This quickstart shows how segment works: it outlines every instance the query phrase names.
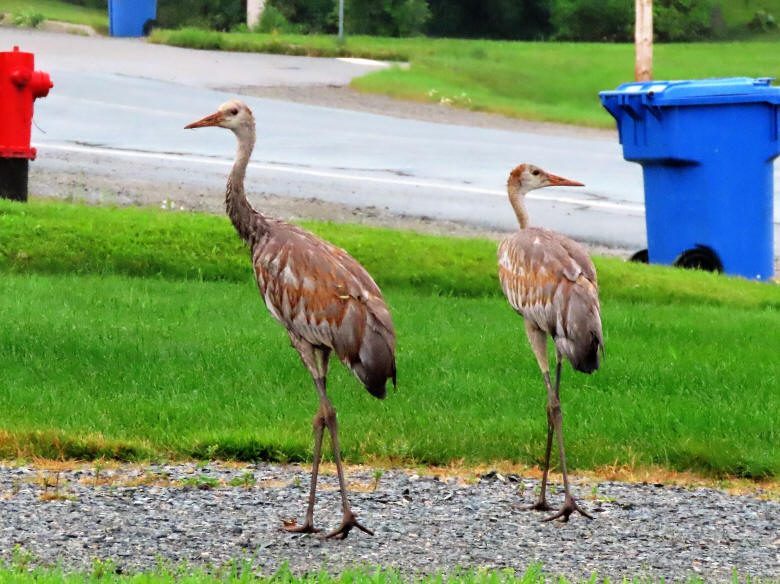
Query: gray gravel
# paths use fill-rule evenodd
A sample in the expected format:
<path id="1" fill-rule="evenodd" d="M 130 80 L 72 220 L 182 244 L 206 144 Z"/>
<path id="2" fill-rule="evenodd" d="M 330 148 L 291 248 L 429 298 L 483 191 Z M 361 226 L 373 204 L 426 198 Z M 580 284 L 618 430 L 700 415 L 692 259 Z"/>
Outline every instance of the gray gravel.
<path id="1" fill-rule="evenodd" d="M 537 480 L 523 477 L 489 474 L 476 482 L 421 476 L 402 470 L 385 471 L 374 490 L 374 471 L 362 468 L 350 469 L 351 500 L 361 522 L 377 531 L 375 538 L 354 530 L 346 541 L 329 541 L 317 536 L 287 534 L 280 529 L 283 519 L 302 518 L 307 494 L 308 468 L 267 464 L 238 466 L 183 464 L 102 469 L 96 479 L 94 466 L 60 472 L 27 467 L 0 467 L 0 557 L 9 559 L 17 545 L 41 564 L 59 563 L 70 569 L 88 568 L 95 558 L 113 560 L 124 572 L 154 567 L 161 560 L 193 566 L 220 565 L 232 559 L 251 559 L 258 570 L 269 574 L 285 562 L 296 572 L 324 569 L 334 572 L 360 565 L 395 567 L 407 574 L 426 573 L 458 567 L 523 569 L 539 561 L 547 573 L 580 579 L 594 573 L 614 577 L 635 575 L 676 581 L 694 574 L 715 581 L 729 580 L 734 569 L 744 576 L 780 579 L 780 502 L 749 496 L 733 496 L 719 490 L 610 482 L 575 485 L 575 494 L 595 516 L 594 522 L 575 515 L 568 524 L 540 522 L 540 514 L 521 509 L 533 500 Z M 317 526 L 331 530 L 341 521 L 335 476 L 327 474 L 322 480 L 315 516 Z M 182 486 L 182 481 L 205 483 L 200 477 L 214 477 L 222 486 L 210 489 Z M 251 472 L 253 487 L 227 486 L 230 481 Z M 563 497 L 556 491 L 551 501 L 558 505 Z"/>

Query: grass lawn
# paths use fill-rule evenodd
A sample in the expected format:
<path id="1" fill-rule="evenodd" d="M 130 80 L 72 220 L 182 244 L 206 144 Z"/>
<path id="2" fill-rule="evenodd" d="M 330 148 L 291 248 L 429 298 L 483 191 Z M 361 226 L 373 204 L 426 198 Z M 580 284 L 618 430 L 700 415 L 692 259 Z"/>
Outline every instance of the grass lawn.
<path id="1" fill-rule="evenodd" d="M 0 13 L 8 13 L 21 16 L 39 15 L 46 19 L 89 25 L 99 32 L 108 33 L 108 20 L 107 11 L 99 10 L 64 2 L 60 0 L 0 0 Z"/>
<path id="2" fill-rule="evenodd" d="M 337 56 L 351 55 L 372 58 L 410 61 L 409 68 L 394 67 L 354 79 L 353 86 L 362 91 L 385 94 L 406 99 L 447 103 L 472 110 L 496 112 L 522 118 L 606 127 L 614 126 L 613 118 L 599 105 L 598 91 L 616 88 L 620 83 L 633 80 L 634 62 L 634 45 L 620 44 L 522 42 L 415 38 L 405 39 L 353 36 L 340 46 L 333 37 L 242 33 L 221 33 L 187 29 L 179 31 L 155 30 L 151 41 L 195 48 Z M 778 42 L 756 42 L 702 43 L 655 45 L 655 77 L 660 80 L 728 76 L 780 76 L 780 61 L 776 57 Z"/>
<path id="3" fill-rule="evenodd" d="M 244 459 L 303 460 L 310 458 L 310 419 L 317 405 L 312 385 L 280 326 L 269 317 L 251 280 L 248 257 L 236 242 L 226 218 L 185 213 L 93 208 L 52 203 L 23 205 L 5 202 L 0 205 L 0 312 L 4 342 L 0 346 L 0 456 L 93 457 L 223 457 Z M 576 375 L 566 366 L 562 388 L 569 458 L 575 469 L 620 464 L 638 467 L 653 464 L 717 475 L 773 477 L 780 473 L 780 451 L 777 430 L 780 329 L 780 290 L 775 286 L 693 273 L 600 260 L 607 356 L 603 369 L 592 376 Z M 542 454 L 545 432 L 544 392 L 536 365 L 523 335 L 521 320 L 507 307 L 494 281 L 495 243 L 414 235 L 360 227 L 318 224 L 318 230 L 344 245 L 371 268 L 383 286 L 398 329 L 399 388 L 383 402 L 372 399 L 342 367 L 334 364 L 329 387 L 342 422 L 344 451 L 348 460 L 417 463 L 513 461 L 535 464 Z M 425 271 L 426 248 L 452 277 L 414 278 Z M 81 242 L 70 233 L 85 233 L 94 226 L 93 239 Z M 186 266 L 200 264 L 205 257 L 203 273 L 193 274 Z M 394 234 L 411 242 L 400 253 Z M 129 258 L 146 258 L 147 269 Z"/>
<path id="4" fill-rule="evenodd" d="M 8 567 L 0 567 L 0 582 L 12 584 L 80 584 L 84 583 L 97 584 L 256 584 L 403 584 L 409 582 L 420 584 L 544 584 L 550 580 L 542 571 L 541 566 L 533 565 L 524 572 L 516 572 L 510 569 L 500 570 L 467 570 L 455 571 L 448 575 L 418 575 L 413 578 L 390 569 L 368 567 L 347 570 L 336 576 L 323 571 L 296 576 L 284 568 L 273 575 L 259 576 L 254 573 L 251 564 L 238 562 L 232 565 L 207 570 L 176 567 L 162 567 L 150 572 L 118 575 L 114 571 L 115 567 L 111 562 L 97 561 L 90 572 L 72 573 L 56 568 L 29 568 L 23 560 Z M 559 584 L 567 584 L 571 581 L 559 575 L 553 580 Z M 700 578 L 689 578 L 681 582 L 692 584 L 702 584 Z M 599 577 L 594 576 L 581 582 L 592 582 Z M 604 579 L 604 583 L 609 583 L 610 579 Z M 639 578 L 634 582 L 644 582 Z"/>

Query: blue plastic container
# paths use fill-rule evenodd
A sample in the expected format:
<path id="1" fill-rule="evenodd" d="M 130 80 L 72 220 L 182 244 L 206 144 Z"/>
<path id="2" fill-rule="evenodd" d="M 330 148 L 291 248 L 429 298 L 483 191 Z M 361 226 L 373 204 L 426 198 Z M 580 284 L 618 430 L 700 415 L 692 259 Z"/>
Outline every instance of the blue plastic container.
<path id="1" fill-rule="evenodd" d="M 124 37 L 138 37 L 147 35 L 150 29 L 150 25 L 156 18 L 157 0 L 109 0 L 108 4 L 109 22 L 109 32 L 111 36 Z"/>
<path id="2" fill-rule="evenodd" d="M 600 92 L 601 103 L 616 119 L 625 160 L 640 162 L 643 168 L 649 262 L 656 263 L 708 267 L 753 279 L 768 280 L 774 276 L 773 251 L 773 161 L 780 153 L 780 87 L 770 86 L 771 79 L 728 78 L 719 79 L 625 83 L 615 90 Z"/>

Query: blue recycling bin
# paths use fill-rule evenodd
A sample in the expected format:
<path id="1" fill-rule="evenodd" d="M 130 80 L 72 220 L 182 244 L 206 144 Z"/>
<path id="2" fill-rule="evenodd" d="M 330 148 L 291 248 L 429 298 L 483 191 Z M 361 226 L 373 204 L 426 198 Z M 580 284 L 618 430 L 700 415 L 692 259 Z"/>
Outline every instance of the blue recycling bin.
<path id="1" fill-rule="evenodd" d="M 156 20 L 157 0 L 109 0 L 108 4 L 109 22 L 109 32 L 111 36 L 122 37 L 138 37 L 148 35 L 152 24 Z"/>
<path id="2" fill-rule="evenodd" d="M 643 168 L 649 262 L 713 269 L 758 280 L 770 280 L 774 275 L 773 252 L 773 161 L 780 153 L 780 87 L 773 87 L 769 78 L 728 78 L 720 79 L 636 82 L 620 85 L 616 90 L 600 92 L 601 102 L 616 120 L 625 160 L 639 162 Z"/>

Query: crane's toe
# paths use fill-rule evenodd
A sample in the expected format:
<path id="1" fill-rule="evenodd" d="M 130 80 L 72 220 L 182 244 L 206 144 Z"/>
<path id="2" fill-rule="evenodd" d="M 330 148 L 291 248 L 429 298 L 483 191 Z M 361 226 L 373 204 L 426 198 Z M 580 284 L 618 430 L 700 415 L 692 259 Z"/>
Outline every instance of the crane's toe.
<path id="1" fill-rule="evenodd" d="M 283 520 L 283 529 L 290 533 L 318 533 L 323 530 L 314 527 L 312 523 L 307 521 L 302 525 L 298 525 L 296 519 L 290 520 Z"/>
<path id="2" fill-rule="evenodd" d="M 568 522 L 570 515 L 577 512 L 589 519 L 594 519 L 593 516 L 580 507 L 573 497 L 566 495 L 564 503 L 557 513 L 542 520 L 545 522 L 551 521 L 559 519 L 563 522 Z"/>
<path id="3" fill-rule="evenodd" d="M 350 510 L 344 513 L 341 525 L 336 529 L 326 535 L 326 538 L 333 539 L 346 539 L 349 533 L 353 528 L 357 528 L 372 536 L 375 535 L 373 531 L 367 528 L 358 522 L 356 516 Z"/>

